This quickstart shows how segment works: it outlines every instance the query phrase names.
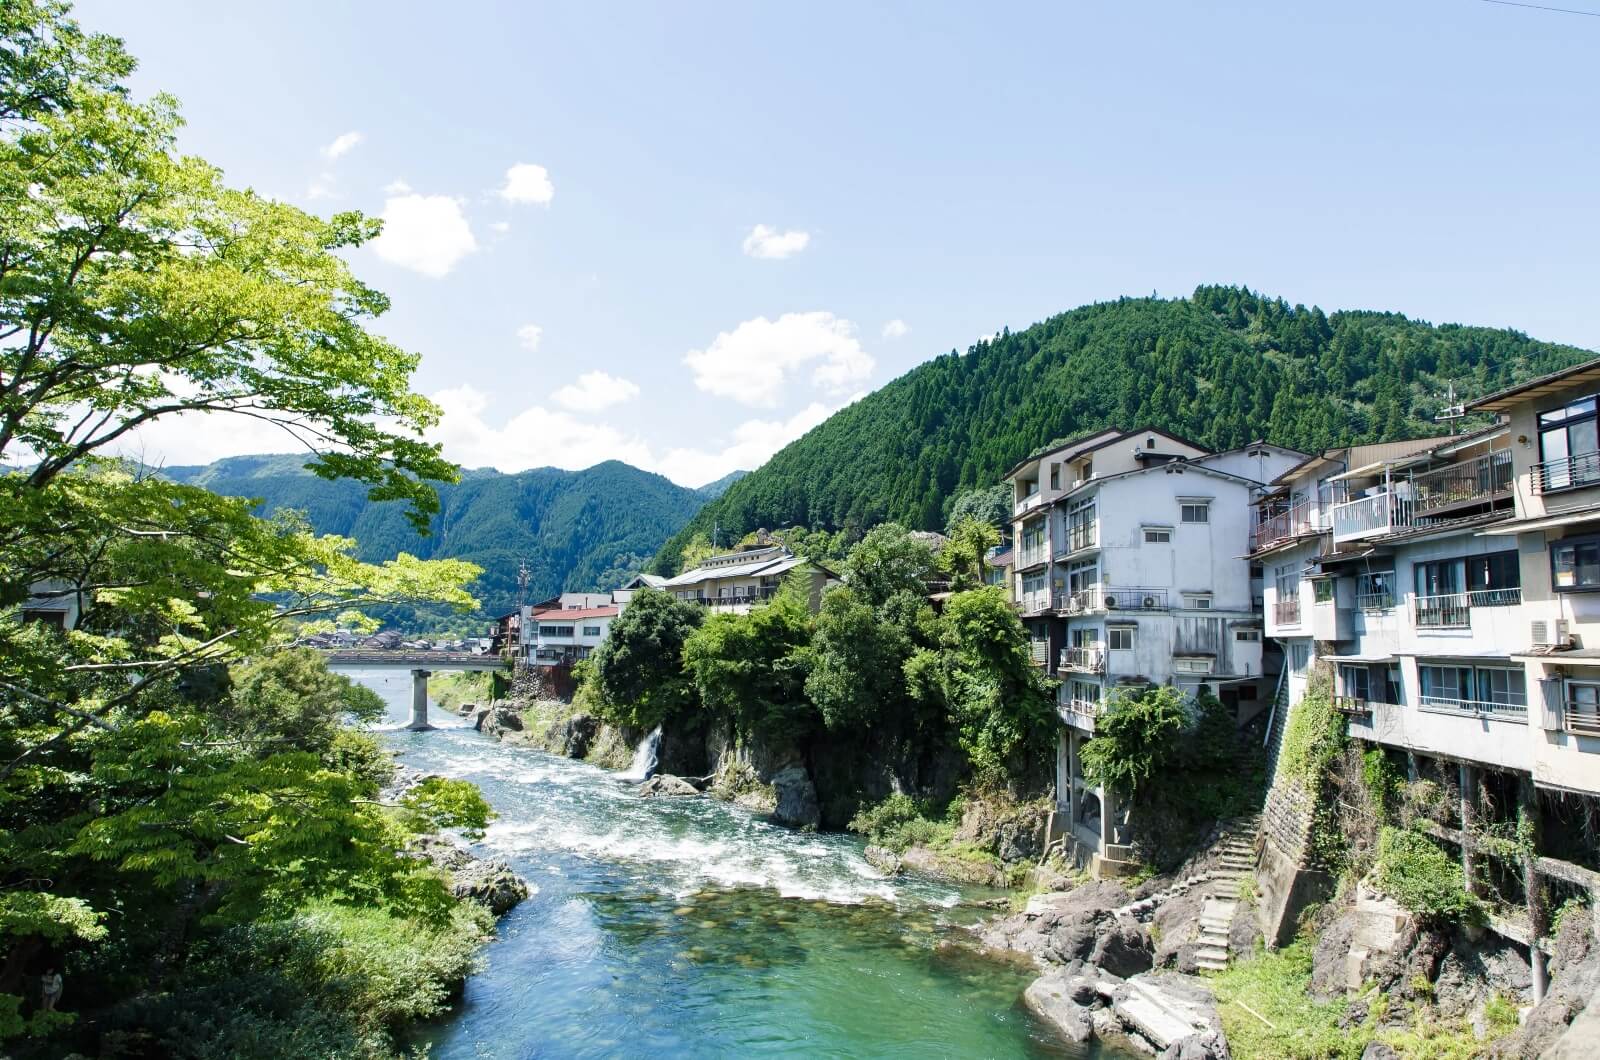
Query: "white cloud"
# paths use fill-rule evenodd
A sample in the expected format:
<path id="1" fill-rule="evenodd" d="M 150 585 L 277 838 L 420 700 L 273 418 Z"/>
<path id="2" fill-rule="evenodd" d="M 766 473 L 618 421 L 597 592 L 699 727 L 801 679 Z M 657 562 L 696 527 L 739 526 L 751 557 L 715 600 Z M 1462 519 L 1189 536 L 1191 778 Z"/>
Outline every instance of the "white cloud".
<path id="1" fill-rule="evenodd" d="M 803 250 L 809 244 L 810 234 L 804 231 L 792 230 L 779 233 L 775 228 L 762 224 L 756 224 L 744 239 L 742 247 L 744 253 L 752 258 L 778 260 L 787 258 Z"/>
<path id="2" fill-rule="evenodd" d="M 753 406 L 771 407 L 777 405 L 788 379 L 805 365 L 815 363 L 811 383 L 837 393 L 868 379 L 876 363 L 857 341 L 855 324 L 825 311 L 783 314 L 775 322 L 762 317 L 740 323 L 733 331 L 720 333 L 706 349 L 689 351 L 683 360 L 693 371 L 699 389 Z"/>
<path id="3" fill-rule="evenodd" d="M 386 195 L 393 196 L 405 195 L 413 191 L 412 187 L 403 179 L 397 178 L 382 189 Z"/>
<path id="4" fill-rule="evenodd" d="M 597 370 L 585 373 L 576 382 L 562 387 L 553 393 L 552 398 L 559 404 L 571 410 L 583 412 L 596 412 L 627 401 L 637 396 L 641 390 L 635 383 Z"/>
<path id="5" fill-rule="evenodd" d="M 886 339 L 897 339 L 905 336 L 911 330 L 903 319 L 896 318 L 886 323 L 882 329 L 882 337 Z"/>
<path id="6" fill-rule="evenodd" d="M 814 402 L 785 420 L 748 420 L 735 427 L 731 441 L 725 447 L 715 450 L 680 448 L 669 450 L 653 468 L 679 484 L 693 487 L 709 483 L 735 470 L 753 470 L 766 462 L 774 453 L 822 422 L 838 409 Z"/>
<path id="7" fill-rule="evenodd" d="M 321 153 L 330 160 L 337 159 L 350 151 L 363 140 L 363 134 L 358 131 L 350 131 L 339 136 L 323 148 Z"/>
<path id="8" fill-rule="evenodd" d="M 519 163 L 512 166 L 506 171 L 504 184 L 499 191 L 500 198 L 510 202 L 549 205 L 555 192 L 546 167 L 529 163 Z"/>
<path id="9" fill-rule="evenodd" d="M 542 337 L 542 327 L 538 325 L 529 323 L 519 327 L 516 333 L 519 343 L 522 348 L 531 352 L 538 350 Z"/>
<path id="10" fill-rule="evenodd" d="M 392 196 L 386 200 L 381 216 L 384 223 L 382 234 L 371 243 L 372 249 L 384 261 L 436 278 L 443 277 L 463 258 L 477 250 L 478 245 L 459 200 L 448 196 L 408 193 Z"/>
<path id="11" fill-rule="evenodd" d="M 441 423 L 432 433 L 430 439 L 442 443 L 445 456 L 467 467 L 493 467 L 508 473 L 542 465 L 573 469 L 588 467 L 608 459 L 617 459 L 642 467 L 651 467 L 654 461 L 647 443 L 610 425 L 585 421 L 564 411 L 532 406 L 514 415 L 498 428 L 484 419 L 488 396 L 467 384 L 431 395 L 443 412 Z"/>
<path id="12" fill-rule="evenodd" d="M 496 221 L 489 224 L 489 228 L 494 232 L 502 235 L 508 233 L 511 227 L 508 221 Z"/>

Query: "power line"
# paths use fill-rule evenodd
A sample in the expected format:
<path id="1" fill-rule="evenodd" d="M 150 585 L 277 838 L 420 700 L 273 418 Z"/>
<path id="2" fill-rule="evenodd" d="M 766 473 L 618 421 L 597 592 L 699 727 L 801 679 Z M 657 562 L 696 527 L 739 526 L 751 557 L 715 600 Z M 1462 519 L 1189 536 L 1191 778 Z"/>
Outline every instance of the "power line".
<path id="1" fill-rule="evenodd" d="M 1593 17 L 1600 17 L 1600 12 L 1566 8 L 1519 2 L 1515 0 L 1481 0 L 1481 2 L 1548 12 L 1563 13 Z"/>

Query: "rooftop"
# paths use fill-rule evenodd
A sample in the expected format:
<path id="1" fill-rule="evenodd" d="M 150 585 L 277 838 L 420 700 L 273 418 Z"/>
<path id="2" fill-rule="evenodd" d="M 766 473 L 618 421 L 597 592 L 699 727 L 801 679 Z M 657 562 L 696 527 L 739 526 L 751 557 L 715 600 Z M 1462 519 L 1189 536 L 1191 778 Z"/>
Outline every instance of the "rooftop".
<path id="1" fill-rule="evenodd" d="M 1600 384 L 1600 358 L 1567 368 L 1488 395 L 1466 404 L 1468 411 L 1507 412 L 1514 406 L 1558 393 L 1578 384 Z"/>
<path id="2" fill-rule="evenodd" d="M 531 619 L 538 621 L 546 621 L 560 619 L 568 620 L 613 617 L 619 613 L 620 608 L 617 604 L 598 607 L 586 608 L 555 608 L 532 612 Z"/>

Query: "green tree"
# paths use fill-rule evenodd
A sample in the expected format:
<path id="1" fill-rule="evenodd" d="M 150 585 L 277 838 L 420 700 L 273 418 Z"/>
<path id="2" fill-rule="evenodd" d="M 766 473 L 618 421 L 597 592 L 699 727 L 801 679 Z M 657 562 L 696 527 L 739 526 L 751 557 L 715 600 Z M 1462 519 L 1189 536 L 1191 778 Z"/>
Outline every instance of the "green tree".
<path id="1" fill-rule="evenodd" d="M 695 705 L 697 698 L 694 683 L 684 665 L 684 644 L 705 619 L 701 607 L 649 588 L 637 590 L 624 611 L 611 623 L 605 640 L 591 657 L 595 685 L 608 717 L 621 723 L 647 729 L 660 725 Z"/>
<path id="2" fill-rule="evenodd" d="M 769 602 L 744 615 L 726 613 L 713 615 L 684 641 L 683 661 L 706 708 L 733 719 L 742 731 L 773 737 L 793 737 L 807 730 L 815 714 L 804 693 L 811 661 L 812 620 L 802 586 L 787 586 Z"/>
<path id="3" fill-rule="evenodd" d="M 873 528 L 853 547 L 844 561 L 842 573 L 846 582 L 863 601 L 872 606 L 880 605 L 898 593 L 907 592 L 921 596 L 926 590 L 926 584 L 937 569 L 934 551 L 927 543 L 912 536 L 905 527 L 891 523 Z"/>
<path id="4" fill-rule="evenodd" d="M 1001 539 L 1000 533 L 991 525 L 974 518 L 967 518 L 953 525 L 947 542 L 938 557 L 939 568 L 951 576 L 953 589 L 963 590 L 976 588 L 986 583 L 985 557 L 989 549 L 999 544 Z"/>
<path id="5" fill-rule="evenodd" d="M 1096 721 L 1094 735 L 1083 745 L 1080 755 L 1085 777 L 1092 783 L 1129 796 L 1139 792 L 1151 781 L 1177 765 L 1181 755 L 1181 736 L 1191 723 L 1190 711 L 1177 688 L 1165 685 L 1147 688 L 1141 691 L 1120 690 L 1112 696 Z"/>
<path id="6" fill-rule="evenodd" d="M 915 645 L 903 622 L 887 621 L 850 587 L 839 587 L 825 594 L 816 623 L 812 668 L 805 685 L 805 693 L 816 706 L 828 728 L 836 730 L 860 729 L 895 720 L 907 704 L 907 686 L 902 671 Z"/>

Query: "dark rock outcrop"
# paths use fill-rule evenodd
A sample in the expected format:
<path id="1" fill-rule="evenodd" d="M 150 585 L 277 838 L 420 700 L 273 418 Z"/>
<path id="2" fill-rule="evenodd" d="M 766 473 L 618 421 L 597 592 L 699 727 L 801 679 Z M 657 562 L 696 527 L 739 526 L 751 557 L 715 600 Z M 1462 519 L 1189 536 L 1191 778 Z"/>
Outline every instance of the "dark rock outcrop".
<path id="1" fill-rule="evenodd" d="M 1102 934 L 1142 931 L 1132 920 L 1127 927 L 1119 926 L 1111 911 L 1130 902 L 1132 897 L 1126 889 L 1113 881 L 1096 881 L 1067 892 L 1033 896 L 1024 912 L 990 922 L 979 928 L 980 941 L 988 947 L 1024 953 L 1041 963 L 1060 964 L 1089 960 L 1096 951 Z M 1121 941 L 1101 949 L 1102 956 L 1109 954 L 1113 960 L 1121 960 L 1126 952 Z"/>
<path id="2" fill-rule="evenodd" d="M 503 915 L 529 895 L 528 885 L 502 860 L 480 858 L 443 836 L 421 836 L 414 845 L 417 855 L 427 859 L 450 875 L 452 893 L 458 898 L 469 898 L 483 904 L 495 916 Z"/>
<path id="3" fill-rule="evenodd" d="M 821 815 L 815 786 L 805 769 L 796 764 L 783 769 L 772 775 L 770 781 L 776 796 L 776 806 L 773 812 L 774 820 L 793 827 L 815 830 L 821 822 Z"/>

